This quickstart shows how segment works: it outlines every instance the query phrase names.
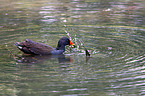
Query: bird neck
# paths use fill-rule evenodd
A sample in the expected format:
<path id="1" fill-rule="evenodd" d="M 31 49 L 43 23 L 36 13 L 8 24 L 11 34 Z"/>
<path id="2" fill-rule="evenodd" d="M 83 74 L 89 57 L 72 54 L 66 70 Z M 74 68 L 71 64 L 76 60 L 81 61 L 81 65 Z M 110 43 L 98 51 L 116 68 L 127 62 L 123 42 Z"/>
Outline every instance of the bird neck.
<path id="1" fill-rule="evenodd" d="M 65 45 L 59 45 L 58 43 L 58 47 L 57 45 L 56 50 L 63 50 L 64 53 L 65 49 Z"/>

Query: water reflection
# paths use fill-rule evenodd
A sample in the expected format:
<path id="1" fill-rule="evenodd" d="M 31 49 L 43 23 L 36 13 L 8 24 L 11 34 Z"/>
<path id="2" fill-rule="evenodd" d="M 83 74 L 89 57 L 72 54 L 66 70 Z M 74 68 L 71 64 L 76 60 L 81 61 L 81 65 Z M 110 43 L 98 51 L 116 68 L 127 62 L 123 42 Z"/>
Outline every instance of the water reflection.
<path id="1" fill-rule="evenodd" d="M 144 76 L 145 69 L 144 65 L 145 61 L 144 48 L 145 37 L 144 18 L 144 5 L 145 5 L 143 0 L 126 1 L 92 0 L 74 0 L 68 1 L 60 0 L 62 1 L 55 0 L 51 1 L 45 0 L 41 1 L 41 0 L 36 1 L 31 0 L 11 1 L 13 3 L 8 3 L 9 0 L 5 1 L 2 0 L 1 4 L 0 23 L 0 35 L 1 39 L 0 40 L 2 45 L 0 47 L 1 53 L 0 81 L 2 86 L 0 88 L 0 95 L 2 94 L 8 93 L 8 95 L 15 93 L 15 95 L 46 95 L 71 96 L 85 95 L 89 95 L 93 96 L 95 93 L 99 96 L 114 95 L 132 95 L 136 96 L 141 95 L 145 95 L 144 85 L 145 79 L 145 74 Z M 92 57 L 88 60 L 85 56 L 82 50 L 83 50 L 80 43 L 78 43 L 78 50 L 72 51 L 71 54 L 69 49 L 66 53 L 70 53 L 69 55 L 53 56 L 17 56 L 17 65 L 15 65 L 14 61 L 10 59 L 11 58 L 3 44 L 7 44 L 9 49 L 11 49 L 13 53 L 17 54 L 21 54 L 13 45 L 17 41 L 21 41 L 27 38 L 42 42 L 48 44 L 52 46 L 56 46 L 57 38 L 68 35 L 74 39 L 78 38 L 84 42 L 86 47 L 90 52 Z M 22 68 L 23 65 L 28 67 L 28 69 Z M 62 18 L 64 21 L 60 22 Z"/>
<path id="2" fill-rule="evenodd" d="M 46 55 L 42 56 L 38 55 L 28 55 L 18 56 L 19 59 L 17 59 L 17 62 L 20 63 L 27 65 L 38 64 L 40 64 L 46 61 L 48 61 L 52 59 L 56 59 L 59 61 L 57 62 L 61 64 L 62 63 L 66 64 L 64 63 L 68 63 L 73 62 L 73 59 L 69 57 L 67 57 L 63 54 L 61 55 Z"/>

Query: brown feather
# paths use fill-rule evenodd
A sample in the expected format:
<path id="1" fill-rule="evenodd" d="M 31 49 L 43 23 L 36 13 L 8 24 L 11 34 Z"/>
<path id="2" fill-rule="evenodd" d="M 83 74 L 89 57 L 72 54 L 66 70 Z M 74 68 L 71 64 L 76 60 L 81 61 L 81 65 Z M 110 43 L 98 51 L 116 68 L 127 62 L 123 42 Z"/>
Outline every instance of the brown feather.
<path id="1" fill-rule="evenodd" d="M 27 40 L 20 43 L 18 44 L 24 48 L 20 49 L 25 53 L 36 54 L 51 54 L 51 51 L 54 49 L 52 47 L 45 44 L 39 43 L 37 43 L 29 39 L 25 39 Z"/>

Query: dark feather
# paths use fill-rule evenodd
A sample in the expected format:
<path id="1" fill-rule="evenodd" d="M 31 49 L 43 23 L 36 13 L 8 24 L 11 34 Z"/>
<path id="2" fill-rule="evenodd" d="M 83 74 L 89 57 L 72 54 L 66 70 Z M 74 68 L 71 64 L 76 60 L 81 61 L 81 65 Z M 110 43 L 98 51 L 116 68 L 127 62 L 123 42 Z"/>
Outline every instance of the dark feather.
<path id="1" fill-rule="evenodd" d="M 51 54 L 51 51 L 54 49 L 52 47 L 45 44 L 39 43 L 37 43 L 29 39 L 25 39 L 27 40 L 22 42 L 17 42 L 15 45 L 22 51 L 25 53 L 30 54 Z"/>

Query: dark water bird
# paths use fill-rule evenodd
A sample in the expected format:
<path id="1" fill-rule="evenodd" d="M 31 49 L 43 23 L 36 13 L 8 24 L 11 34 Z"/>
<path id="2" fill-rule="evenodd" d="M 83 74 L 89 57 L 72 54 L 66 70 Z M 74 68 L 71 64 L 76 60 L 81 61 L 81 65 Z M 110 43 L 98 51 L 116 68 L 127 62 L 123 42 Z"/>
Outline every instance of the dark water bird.
<path id="1" fill-rule="evenodd" d="M 69 40 L 70 39 L 66 37 L 62 37 L 58 42 L 58 44 L 56 48 L 54 48 L 48 45 L 42 43 L 38 43 L 33 41 L 29 39 L 25 39 L 27 40 L 22 42 L 18 42 L 14 45 L 18 47 L 18 49 L 19 49 L 23 52 L 27 54 L 31 54 L 42 55 L 59 55 L 63 53 L 64 51 L 65 53 L 65 46 L 68 45 L 75 45 Z"/>

